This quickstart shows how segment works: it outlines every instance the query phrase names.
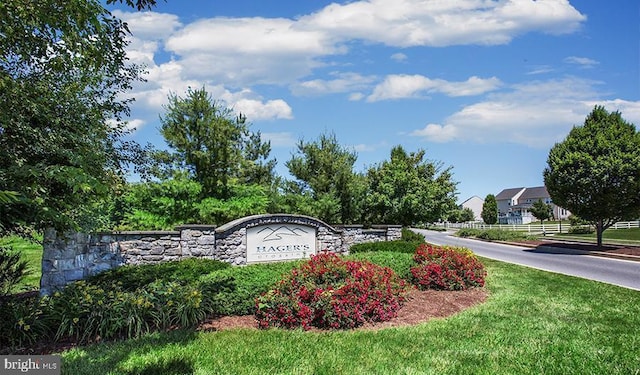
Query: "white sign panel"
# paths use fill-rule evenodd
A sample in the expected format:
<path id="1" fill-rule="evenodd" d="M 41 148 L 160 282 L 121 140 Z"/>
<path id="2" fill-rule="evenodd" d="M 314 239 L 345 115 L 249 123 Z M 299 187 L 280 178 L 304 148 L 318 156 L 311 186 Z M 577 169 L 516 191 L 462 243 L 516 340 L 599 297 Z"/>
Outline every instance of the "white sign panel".
<path id="1" fill-rule="evenodd" d="M 246 233 L 247 255 L 247 263 L 308 258 L 312 255 L 316 253 L 316 228 L 312 227 L 295 224 L 287 224 L 278 223 L 248 228 Z"/>

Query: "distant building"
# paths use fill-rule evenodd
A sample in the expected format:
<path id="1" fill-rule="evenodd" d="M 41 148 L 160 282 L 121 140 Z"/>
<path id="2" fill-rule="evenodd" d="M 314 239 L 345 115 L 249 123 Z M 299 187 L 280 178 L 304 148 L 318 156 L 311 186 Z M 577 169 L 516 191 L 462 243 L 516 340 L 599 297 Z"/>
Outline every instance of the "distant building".
<path id="1" fill-rule="evenodd" d="M 569 211 L 554 204 L 545 186 L 528 188 L 522 187 L 505 189 L 500 192 L 496 197 L 498 209 L 498 222 L 501 224 L 528 224 L 537 219 L 531 214 L 530 209 L 534 203 L 540 200 L 547 204 L 551 205 L 553 211 L 553 215 L 556 220 L 563 220 L 568 218 L 571 214 Z"/>
<path id="2" fill-rule="evenodd" d="M 463 202 L 459 207 L 461 209 L 468 208 L 472 210 L 474 214 L 474 221 L 482 221 L 481 215 L 484 202 L 482 198 L 474 195 Z"/>

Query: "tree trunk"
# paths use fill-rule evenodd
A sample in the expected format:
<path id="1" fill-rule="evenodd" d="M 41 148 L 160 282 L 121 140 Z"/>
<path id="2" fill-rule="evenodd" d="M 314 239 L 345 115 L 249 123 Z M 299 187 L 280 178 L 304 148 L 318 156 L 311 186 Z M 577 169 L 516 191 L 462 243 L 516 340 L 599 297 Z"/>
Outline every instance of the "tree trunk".
<path id="1" fill-rule="evenodd" d="M 603 220 L 598 220 L 596 224 L 597 245 L 598 249 L 602 247 L 602 237 L 604 229 L 604 225 Z"/>

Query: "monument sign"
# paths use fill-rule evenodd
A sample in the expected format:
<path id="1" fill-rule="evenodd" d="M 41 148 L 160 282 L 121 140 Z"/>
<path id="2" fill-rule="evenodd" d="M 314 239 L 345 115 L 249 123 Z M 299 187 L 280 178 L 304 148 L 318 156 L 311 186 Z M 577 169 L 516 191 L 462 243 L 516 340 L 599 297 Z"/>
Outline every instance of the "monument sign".
<path id="1" fill-rule="evenodd" d="M 312 255 L 316 254 L 316 228 L 314 227 L 296 224 L 284 223 L 275 223 L 247 228 L 246 233 L 247 259 L 247 263 L 263 262 L 309 258 Z"/>

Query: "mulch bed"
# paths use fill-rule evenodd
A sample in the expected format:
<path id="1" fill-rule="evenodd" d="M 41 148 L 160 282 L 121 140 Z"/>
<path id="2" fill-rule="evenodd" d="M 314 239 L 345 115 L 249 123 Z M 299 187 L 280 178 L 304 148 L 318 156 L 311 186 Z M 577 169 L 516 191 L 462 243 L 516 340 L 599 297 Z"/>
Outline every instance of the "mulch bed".
<path id="1" fill-rule="evenodd" d="M 433 290 L 421 291 L 413 289 L 409 293 L 407 302 L 400 309 L 396 318 L 386 322 L 368 323 L 355 330 L 376 330 L 385 328 L 407 326 L 422 323 L 431 319 L 447 317 L 485 301 L 488 295 L 487 289 L 482 288 L 476 288 L 463 291 L 437 291 Z M 256 320 L 252 314 L 243 316 L 227 316 L 209 320 L 200 325 L 199 330 L 204 331 L 217 331 L 236 328 L 258 329 Z"/>

